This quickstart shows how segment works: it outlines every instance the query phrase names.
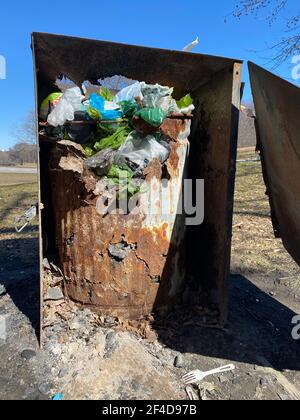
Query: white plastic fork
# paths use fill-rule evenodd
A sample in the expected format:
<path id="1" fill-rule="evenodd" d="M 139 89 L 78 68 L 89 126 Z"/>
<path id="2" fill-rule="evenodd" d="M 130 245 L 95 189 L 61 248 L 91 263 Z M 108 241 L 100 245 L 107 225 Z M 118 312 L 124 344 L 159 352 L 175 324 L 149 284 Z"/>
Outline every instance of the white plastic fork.
<path id="1" fill-rule="evenodd" d="M 221 373 L 234 370 L 235 368 L 236 367 L 232 364 L 228 364 L 230 365 L 223 366 L 219 368 L 215 369 L 205 372 L 199 370 L 195 370 L 188 373 L 182 377 L 183 382 L 187 385 L 187 384 L 191 384 L 196 383 L 203 380 L 207 376 L 219 373 Z"/>

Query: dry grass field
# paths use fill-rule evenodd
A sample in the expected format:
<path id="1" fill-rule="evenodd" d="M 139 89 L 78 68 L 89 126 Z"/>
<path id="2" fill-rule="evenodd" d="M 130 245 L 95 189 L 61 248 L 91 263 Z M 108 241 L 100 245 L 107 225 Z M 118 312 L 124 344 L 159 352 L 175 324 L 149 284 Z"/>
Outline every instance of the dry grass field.
<path id="1" fill-rule="evenodd" d="M 232 271 L 245 274 L 252 274 L 279 282 L 288 287 L 296 290 L 300 290 L 300 271 L 298 266 L 292 259 L 284 248 L 280 239 L 275 239 L 270 216 L 270 210 L 268 198 L 265 193 L 266 189 L 262 178 L 261 163 L 259 162 L 243 162 L 237 163 L 237 170 L 233 230 L 232 267 Z M 244 151 L 239 151 L 237 158 L 242 160 L 257 156 L 252 149 Z"/>

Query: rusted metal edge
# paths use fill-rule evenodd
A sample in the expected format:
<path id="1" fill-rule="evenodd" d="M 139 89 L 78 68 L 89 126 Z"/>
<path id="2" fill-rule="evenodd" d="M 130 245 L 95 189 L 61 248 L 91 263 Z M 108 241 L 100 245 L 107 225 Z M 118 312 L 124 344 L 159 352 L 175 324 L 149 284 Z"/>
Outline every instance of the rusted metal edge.
<path id="1" fill-rule="evenodd" d="M 263 178 L 266 188 L 266 194 L 268 197 L 270 207 L 271 219 L 275 238 L 282 238 L 281 231 L 280 233 L 280 228 L 277 217 L 276 218 L 275 208 L 272 197 L 271 189 L 270 188 L 270 182 L 268 177 L 268 173 L 266 167 L 265 157 L 263 147 L 260 136 L 260 132 L 258 126 L 256 118 L 255 119 L 256 142 L 256 152 L 260 153 L 260 158 Z"/>
<path id="2" fill-rule="evenodd" d="M 124 120 L 118 121 L 120 120 L 99 120 L 101 121 L 93 120 L 89 121 L 83 120 L 85 121 L 81 121 L 75 120 L 77 121 L 67 121 L 66 124 L 81 124 L 94 125 L 106 123 L 108 124 L 112 123 L 116 124 L 120 124 L 124 123 Z M 166 118 L 171 119 L 190 120 L 194 117 L 190 114 L 186 115 L 178 114 L 174 114 L 166 117 Z M 39 122 L 40 127 L 47 127 L 52 125 L 47 122 Z"/>
<path id="3" fill-rule="evenodd" d="M 111 41 L 101 40 L 94 38 L 89 38 L 70 36 L 66 35 L 56 34 L 45 32 L 32 32 L 32 37 L 44 36 L 56 38 L 54 37 L 60 37 L 61 39 L 78 41 L 79 40 L 83 42 L 93 42 L 98 43 L 100 42 L 104 44 L 111 45 L 119 46 L 120 45 L 124 47 L 129 47 L 133 49 L 137 48 L 145 50 L 145 52 L 152 50 L 156 50 L 158 52 L 170 52 L 177 55 L 178 54 L 182 55 L 183 59 L 190 56 L 200 55 L 193 52 L 187 52 L 179 50 L 175 50 L 164 48 L 151 47 L 142 45 L 132 44 L 128 44 L 121 42 L 117 42 Z M 234 64 L 235 63 L 242 63 L 244 61 L 230 57 L 209 55 L 210 54 L 201 54 L 202 58 L 214 58 L 223 60 L 230 61 Z"/>
<path id="4" fill-rule="evenodd" d="M 99 78 L 105 78 L 120 75 L 127 77 L 133 80 L 144 80 L 148 83 L 156 83 L 159 79 L 161 84 L 169 85 L 171 79 L 174 86 L 174 96 L 179 99 L 183 95 L 196 89 L 198 85 L 208 83 L 212 75 L 226 69 L 230 70 L 235 62 L 241 62 L 240 60 L 172 50 L 122 44 L 112 42 L 41 33 L 33 33 L 36 46 L 35 51 L 38 70 L 38 81 L 44 85 L 42 91 L 39 92 L 40 100 L 52 91 L 58 78 L 66 77 L 79 86 L 87 79 L 94 84 L 99 84 Z M 151 68 L 151 72 L 146 71 Z M 168 71 L 163 70 L 168 67 Z M 83 67 L 82 62 L 86 63 Z"/>
<path id="5" fill-rule="evenodd" d="M 31 45 L 33 61 L 34 81 L 35 108 L 35 131 L 37 150 L 37 167 L 38 177 L 37 175 L 38 183 L 38 201 L 37 210 L 39 222 L 39 275 L 40 295 L 39 328 L 39 337 L 38 337 L 40 348 L 43 348 L 43 243 L 42 236 L 41 213 L 43 206 L 41 199 L 41 188 L 40 169 L 41 161 L 40 163 L 39 137 L 38 114 L 38 91 L 37 70 L 37 66 L 35 56 L 35 51 L 34 38 L 32 35 L 31 40 Z"/>
<path id="6" fill-rule="evenodd" d="M 228 263 L 226 264 L 227 270 L 225 274 L 229 279 L 230 271 L 231 249 L 232 233 L 234 197 L 236 168 L 237 148 L 238 141 L 239 120 L 241 100 L 242 82 L 242 63 L 235 63 L 233 67 L 232 94 L 231 125 L 230 137 L 231 143 L 231 148 L 228 165 L 229 169 L 228 188 L 227 197 L 228 195 L 227 204 L 227 240 L 230 245 L 227 249 L 228 255 Z M 228 291 L 223 289 L 228 287 L 228 281 L 226 285 L 225 282 L 219 293 L 221 303 L 220 320 L 220 324 L 222 328 L 226 323 L 228 318 L 229 304 Z"/>
<path id="7" fill-rule="evenodd" d="M 249 71 L 256 113 L 257 148 L 261 154 L 262 169 L 271 211 L 271 215 L 275 237 L 281 238 L 284 246 L 299 266 L 300 264 L 300 186 L 299 182 L 300 162 L 300 145 L 299 141 L 300 123 L 299 115 L 300 103 L 300 89 L 296 86 L 249 61 Z"/>

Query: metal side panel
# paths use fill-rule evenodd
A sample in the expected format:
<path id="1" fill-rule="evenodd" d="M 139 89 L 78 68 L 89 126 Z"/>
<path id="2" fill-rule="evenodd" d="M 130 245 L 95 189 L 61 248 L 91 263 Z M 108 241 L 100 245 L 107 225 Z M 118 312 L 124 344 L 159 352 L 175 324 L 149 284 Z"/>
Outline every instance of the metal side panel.
<path id="1" fill-rule="evenodd" d="M 40 167 L 40 162 L 39 143 L 37 140 L 37 152 L 38 160 L 37 164 L 38 174 L 38 207 L 39 229 L 39 270 L 40 274 L 39 278 L 40 286 L 39 302 L 40 310 L 39 335 L 39 342 L 42 349 L 43 346 L 42 316 L 43 298 L 43 251 L 42 230 L 40 220 L 41 222 L 41 211 L 43 206 L 41 198 L 41 190 Z M 37 84 L 37 80 L 36 75 L 37 71 L 35 57 L 33 52 L 33 60 L 34 82 L 35 104 L 35 120 L 36 122 L 35 127 L 36 139 L 38 139 L 38 107 Z M 34 50 L 34 40 L 31 36 L 31 45 L 32 53 Z"/>
<path id="2" fill-rule="evenodd" d="M 300 88 L 280 78 L 252 63 L 249 63 L 249 70 L 256 113 L 257 147 L 261 154 L 263 172 L 269 198 L 274 231 L 276 237 L 281 237 L 285 248 L 300 266 Z"/>

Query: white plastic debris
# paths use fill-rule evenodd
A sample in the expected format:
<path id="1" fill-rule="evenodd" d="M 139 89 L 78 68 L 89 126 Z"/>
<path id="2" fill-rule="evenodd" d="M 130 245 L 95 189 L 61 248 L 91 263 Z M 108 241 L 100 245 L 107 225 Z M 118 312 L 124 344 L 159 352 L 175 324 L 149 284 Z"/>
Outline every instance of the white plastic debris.
<path id="1" fill-rule="evenodd" d="M 115 102 L 118 103 L 126 100 L 128 101 L 133 100 L 137 97 L 143 100 L 143 96 L 141 90 L 141 86 L 140 82 L 135 82 L 135 83 L 124 88 L 120 91 L 118 93 L 115 97 Z"/>
<path id="2" fill-rule="evenodd" d="M 52 110 L 47 119 L 47 120 L 50 125 L 55 127 L 63 125 L 67 121 L 74 121 L 74 112 L 82 110 L 82 105 L 81 100 L 84 98 L 79 87 L 72 87 L 74 88 L 67 89 L 64 93 L 56 107 Z"/>
<path id="3" fill-rule="evenodd" d="M 199 37 L 197 37 L 194 41 L 190 43 L 183 48 L 183 51 L 188 52 L 195 48 L 199 43 Z"/>
<path id="4" fill-rule="evenodd" d="M 189 114 L 193 112 L 195 108 L 196 107 L 192 104 L 188 106 L 188 107 L 180 109 L 180 112 L 183 114 Z"/>
<path id="5" fill-rule="evenodd" d="M 163 86 L 157 83 L 155 84 L 148 84 L 144 82 L 140 83 L 141 90 L 143 97 L 143 102 L 144 106 L 150 108 L 161 107 L 159 104 L 160 101 L 165 101 L 166 97 L 170 104 L 170 101 L 171 97 L 173 90 L 174 89 L 167 86 Z"/>
<path id="6" fill-rule="evenodd" d="M 171 98 L 170 103 L 169 109 L 169 113 L 181 113 L 181 108 L 180 110 L 175 99 Z"/>
<path id="7" fill-rule="evenodd" d="M 157 107 L 162 109 L 163 111 L 168 113 L 171 107 L 172 101 L 172 97 L 170 96 L 164 96 L 158 100 L 156 105 Z"/>
<path id="8" fill-rule="evenodd" d="M 186 385 L 196 383 L 202 381 L 205 377 L 216 374 L 231 371 L 235 369 L 235 365 L 231 364 L 229 364 L 215 369 L 204 372 L 205 371 L 195 370 L 190 372 L 183 376 L 182 380 Z"/>
<path id="9" fill-rule="evenodd" d="M 147 167 L 153 159 L 158 158 L 162 164 L 164 162 L 168 159 L 170 152 L 170 146 L 167 140 L 164 136 L 158 137 L 160 136 L 149 135 L 145 138 L 140 137 L 137 132 L 133 131 L 129 135 L 124 143 L 117 152 L 114 159 L 115 164 L 122 166 L 122 165 L 126 165 L 135 170 L 141 170 Z"/>
<path id="10" fill-rule="evenodd" d="M 120 109 L 120 107 L 116 102 L 112 101 L 105 101 L 104 108 L 104 110 L 115 110 Z"/>

